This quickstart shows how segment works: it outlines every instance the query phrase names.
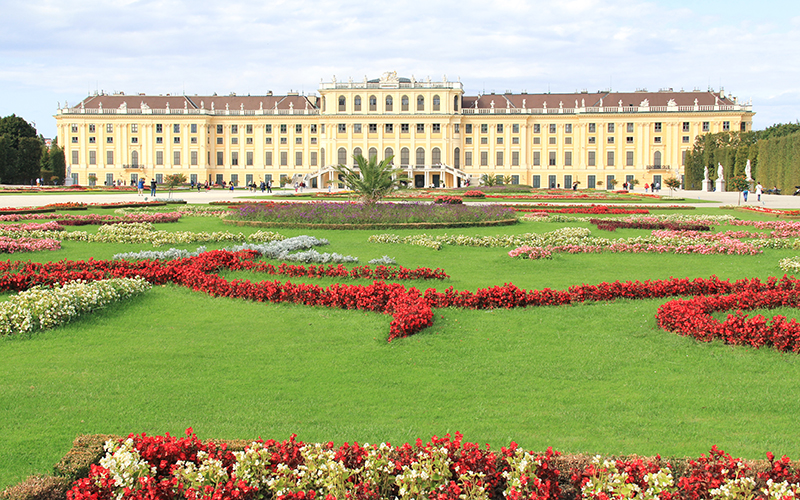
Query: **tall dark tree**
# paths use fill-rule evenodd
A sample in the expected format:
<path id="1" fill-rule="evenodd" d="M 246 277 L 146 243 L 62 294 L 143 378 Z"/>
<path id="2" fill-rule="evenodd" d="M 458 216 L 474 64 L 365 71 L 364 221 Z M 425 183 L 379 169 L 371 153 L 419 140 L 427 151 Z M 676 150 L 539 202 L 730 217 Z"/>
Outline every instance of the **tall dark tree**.
<path id="1" fill-rule="evenodd" d="M 49 153 L 50 169 L 49 169 L 58 184 L 63 184 L 66 173 L 66 163 L 63 149 L 54 141 Z"/>
<path id="2" fill-rule="evenodd" d="M 36 135 L 36 129 L 23 119 L 15 115 L 11 115 L 0 119 L 0 182 L 7 183 L 28 183 L 40 175 L 43 140 Z"/>

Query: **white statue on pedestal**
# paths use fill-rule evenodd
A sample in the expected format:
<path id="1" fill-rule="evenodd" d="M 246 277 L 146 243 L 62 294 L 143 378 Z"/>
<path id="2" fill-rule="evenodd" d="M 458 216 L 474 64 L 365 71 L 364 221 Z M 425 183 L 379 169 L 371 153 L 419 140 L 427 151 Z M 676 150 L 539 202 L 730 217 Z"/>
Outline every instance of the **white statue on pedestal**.
<path id="1" fill-rule="evenodd" d="M 751 163 L 750 159 L 748 159 L 746 164 L 745 171 L 745 176 L 747 181 L 749 182 L 753 181 L 752 177 L 751 176 Z"/>
<path id="2" fill-rule="evenodd" d="M 717 179 L 720 180 L 724 180 L 724 170 L 722 165 L 720 164 L 722 163 L 718 163 L 717 174 Z"/>
<path id="3" fill-rule="evenodd" d="M 712 192 L 712 184 L 709 178 L 709 174 L 708 167 L 707 164 L 704 168 L 704 177 L 702 185 L 702 191 L 707 192 Z"/>

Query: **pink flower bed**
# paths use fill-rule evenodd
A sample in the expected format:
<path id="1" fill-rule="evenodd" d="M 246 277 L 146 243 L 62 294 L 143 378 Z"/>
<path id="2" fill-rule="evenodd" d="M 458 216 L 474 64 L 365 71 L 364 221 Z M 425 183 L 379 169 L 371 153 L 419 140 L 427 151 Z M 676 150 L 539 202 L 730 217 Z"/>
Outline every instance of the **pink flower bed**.
<path id="1" fill-rule="evenodd" d="M 50 251 L 58 250 L 62 247 L 59 241 L 47 238 L 45 239 L 19 238 L 0 237 L 0 253 L 10 253 L 31 252 L 47 250 Z"/>

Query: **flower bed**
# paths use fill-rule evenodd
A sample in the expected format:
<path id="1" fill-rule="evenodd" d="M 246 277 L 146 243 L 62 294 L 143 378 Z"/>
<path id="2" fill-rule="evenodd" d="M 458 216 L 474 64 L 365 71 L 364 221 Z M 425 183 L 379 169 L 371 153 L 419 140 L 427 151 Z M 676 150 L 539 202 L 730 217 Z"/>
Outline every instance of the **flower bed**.
<path id="1" fill-rule="evenodd" d="M 460 197 L 456 196 L 439 196 L 434 199 L 434 203 L 439 204 L 462 204 L 464 200 Z"/>
<path id="2" fill-rule="evenodd" d="M 711 231 L 710 226 L 702 224 L 685 223 L 664 221 L 651 222 L 643 221 L 629 221 L 592 218 L 589 222 L 601 230 L 614 231 L 619 228 L 658 230 L 685 231 Z"/>
<path id="3" fill-rule="evenodd" d="M 58 203 L 54 203 L 42 206 L 42 208 L 58 210 L 85 210 L 89 207 L 86 203 L 78 202 L 60 202 Z"/>
<path id="4" fill-rule="evenodd" d="M 51 251 L 59 250 L 61 246 L 60 242 L 54 239 L 48 238 L 11 238 L 4 236 L 0 236 L 0 253 L 16 253 L 42 251 L 46 250 Z"/>
<path id="5" fill-rule="evenodd" d="M 464 441 L 461 434 L 432 437 L 427 443 L 418 438 L 414 445 L 363 444 L 304 443 L 292 435 L 288 441 L 257 440 L 245 445 L 200 441 L 190 427 L 184 437 L 135 435 L 106 441 L 100 462 L 91 464 L 88 477 L 76 480 L 67 494 L 67 500 L 197 499 L 204 498 L 219 500 L 258 498 L 273 498 L 277 500 L 313 499 L 404 500 L 526 500 L 687 500 L 718 499 L 787 500 L 795 498 L 800 486 L 800 474 L 786 455 L 777 461 L 772 453 L 767 453 L 767 461 L 753 462 L 733 457 L 715 447 L 697 459 L 667 461 L 657 457 L 623 457 L 603 460 L 599 455 L 588 461 L 585 456 L 563 456 L 549 447 L 543 454 L 523 449 L 513 442 L 497 451 Z"/>
<path id="6" fill-rule="evenodd" d="M 565 206 L 561 207 L 552 205 L 529 207 L 518 205 L 504 205 L 517 211 L 522 212 L 551 213 L 572 213 L 608 215 L 631 214 L 649 214 L 649 208 L 644 208 L 620 207 L 605 205 L 573 206 Z"/>
<path id="7" fill-rule="evenodd" d="M 468 198 L 477 198 L 481 199 L 486 197 L 486 195 L 484 192 L 476 190 L 472 190 L 464 192 L 462 196 Z"/>

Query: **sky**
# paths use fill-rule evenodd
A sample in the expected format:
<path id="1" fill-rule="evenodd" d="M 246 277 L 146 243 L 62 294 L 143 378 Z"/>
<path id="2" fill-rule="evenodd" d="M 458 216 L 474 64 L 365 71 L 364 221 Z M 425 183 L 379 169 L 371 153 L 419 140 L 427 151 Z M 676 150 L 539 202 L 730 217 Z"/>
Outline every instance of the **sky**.
<path id="1" fill-rule="evenodd" d="M 31 122 L 44 137 L 55 137 L 55 112 L 59 104 L 75 104 L 93 92 L 206 95 L 214 94 L 315 93 L 321 81 L 374 78 L 389 70 L 405 77 L 460 80 L 467 96 L 485 92 L 550 92 L 601 91 L 723 89 L 743 102 L 752 100 L 755 130 L 800 119 L 800 3 L 796 0 L 727 0 L 492 0 L 427 1 L 193 0 L 0 0 L 0 116 L 15 114 Z"/>

